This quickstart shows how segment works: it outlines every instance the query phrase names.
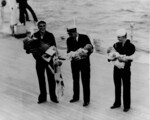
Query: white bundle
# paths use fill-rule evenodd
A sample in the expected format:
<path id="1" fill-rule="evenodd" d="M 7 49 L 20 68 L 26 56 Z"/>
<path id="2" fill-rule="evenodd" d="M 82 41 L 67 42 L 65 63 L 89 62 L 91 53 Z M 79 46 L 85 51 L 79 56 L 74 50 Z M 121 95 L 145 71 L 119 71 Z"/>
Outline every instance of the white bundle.
<path id="1" fill-rule="evenodd" d="M 107 51 L 108 59 L 110 62 L 111 60 L 113 64 L 120 69 L 123 69 L 125 65 L 125 63 L 124 62 L 120 62 L 118 59 L 118 58 L 122 58 L 126 56 L 125 55 L 121 55 L 112 47 L 110 47 Z"/>
<path id="2" fill-rule="evenodd" d="M 52 57 L 56 52 L 56 47 L 54 46 L 52 46 L 48 48 L 45 52 L 46 53 L 42 55 L 42 57 L 45 61 L 50 62 L 50 61 Z"/>
<path id="3" fill-rule="evenodd" d="M 123 69 L 125 65 L 125 63 L 124 62 L 120 62 L 118 59 L 115 61 L 113 61 L 113 64 L 120 69 Z"/>
<path id="4" fill-rule="evenodd" d="M 77 56 L 78 56 L 79 60 L 82 59 L 84 59 L 87 55 L 88 50 L 82 49 L 84 48 L 79 48 L 78 50 L 69 52 L 67 55 L 68 57 L 68 59 L 72 59 Z"/>

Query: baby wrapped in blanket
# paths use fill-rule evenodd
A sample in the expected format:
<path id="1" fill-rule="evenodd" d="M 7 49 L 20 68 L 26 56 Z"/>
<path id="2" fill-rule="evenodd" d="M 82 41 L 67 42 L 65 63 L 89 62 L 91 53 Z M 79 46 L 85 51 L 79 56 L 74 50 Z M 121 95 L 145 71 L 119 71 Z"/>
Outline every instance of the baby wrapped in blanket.
<path id="1" fill-rule="evenodd" d="M 91 44 L 86 44 L 84 48 L 79 48 L 79 49 L 75 51 L 71 51 L 71 52 L 67 54 L 69 55 L 67 55 L 69 59 L 74 59 L 74 57 L 78 56 L 79 60 L 84 59 L 88 56 L 88 54 L 92 53 L 93 52 L 93 48 Z"/>
<path id="2" fill-rule="evenodd" d="M 113 48 L 115 47 L 109 47 L 107 51 L 108 59 L 109 63 L 110 61 L 113 62 L 114 65 L 120 69 L 123 69 L 125 65 L 125 63 L 123 62 L 121 62 L 117 59 L 125 57 L 125 55 L 121 55 Z"/>

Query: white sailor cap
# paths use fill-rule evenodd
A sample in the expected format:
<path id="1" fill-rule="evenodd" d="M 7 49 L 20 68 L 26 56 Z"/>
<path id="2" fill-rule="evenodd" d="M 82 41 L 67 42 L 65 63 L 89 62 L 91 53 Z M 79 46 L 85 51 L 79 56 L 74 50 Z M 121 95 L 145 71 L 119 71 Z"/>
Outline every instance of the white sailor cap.
<path id="1" fill-rule="evenodd" d="M 116 32 L 117 36 L 125 36 L 127 33 L 126 29 L 118 29 Z"/>
<path id="2" fill-rule="evenodd" d="M 76 26 L 69 26 L 68 25 L 67 30 L 68 33 L 73 32 L 77 32 L 77 30 Z"/>

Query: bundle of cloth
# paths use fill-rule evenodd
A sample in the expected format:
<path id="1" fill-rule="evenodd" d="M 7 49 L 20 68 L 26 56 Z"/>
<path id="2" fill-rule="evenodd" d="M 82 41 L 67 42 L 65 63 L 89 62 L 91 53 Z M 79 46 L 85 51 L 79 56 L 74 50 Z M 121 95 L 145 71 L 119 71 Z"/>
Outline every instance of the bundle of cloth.
<path id="1" fill-rule="evenodd" d="M 72 51 L 67 54 L 69 60 L 70 59 L 75 59 L 73 58 L 77 56 L 79 59 L 77 60 L 85 59 L 89 54 L 93 52 L 93 48 L 91 44 L 87 44 L 82 48 L 80 48 L 75 51 Z"/>
<path id="2" fill-rule="evenodd" d="M 49 67 L 51 71 L 54 75 L 56 83 L 56 94 L 58 98 L 59 98 L 64 95 L 64 84 L 62 74 L 61 68 L 62 64 L 62 60 L 66 60 L 64 59 L 62 59 L 57 50 L 55 46 L 50 46 L 50 45 L 38 40 L 35 38 L 27 37 L 23 42 L 24 48 L 27 54 L 28 54 L 32 53 L 34 56 L 41 57 L 47 62 L 49 63 Z M 53 64 L 50 64 L 51 60 Z"/>
<path id="3" fill-rule="evenodd" d="M 51 46 L 41 41 L 37 40 L 37 38 L 32 37 L 34 38 L 28 37 L 24 40 L 23 41 L 24 48 L 27 54 L 33 53 L 32 54 L 38 57 L 43 56 L 41 55 L 45 54 L 46 50 L 48 50 L 50 47 Z"/>
<path id="4" fill-rule="evenodd" d="M 125 65 L 125 63 L 123 62 L 121 62 L 117 59 L 125 57 L 125 55 L 122 55 L 117 52 L 114 48 L 115 47 L 109 47 L 107 50 L 108 61 L 113 63 L 114 65 L 120 69 L 123 69 Z"/>

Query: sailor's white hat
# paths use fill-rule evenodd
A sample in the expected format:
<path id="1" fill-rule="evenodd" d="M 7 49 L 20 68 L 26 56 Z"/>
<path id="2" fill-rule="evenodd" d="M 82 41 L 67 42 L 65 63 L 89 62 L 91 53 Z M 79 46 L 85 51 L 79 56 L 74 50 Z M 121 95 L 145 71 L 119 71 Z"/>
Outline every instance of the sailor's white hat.
<path id="1" fill-rule="evenodd" d="M 122 28 L 123 29 L 118 29 L 116 32 L 117 36 L 125 36 L 127 33 L 126 29 Z"/>
<path id="2" fill-rule="evenodd" d="M 77 30 L 76 26 L 68 26 L 67 28 L 67 32 L 76 32 Z"/>

